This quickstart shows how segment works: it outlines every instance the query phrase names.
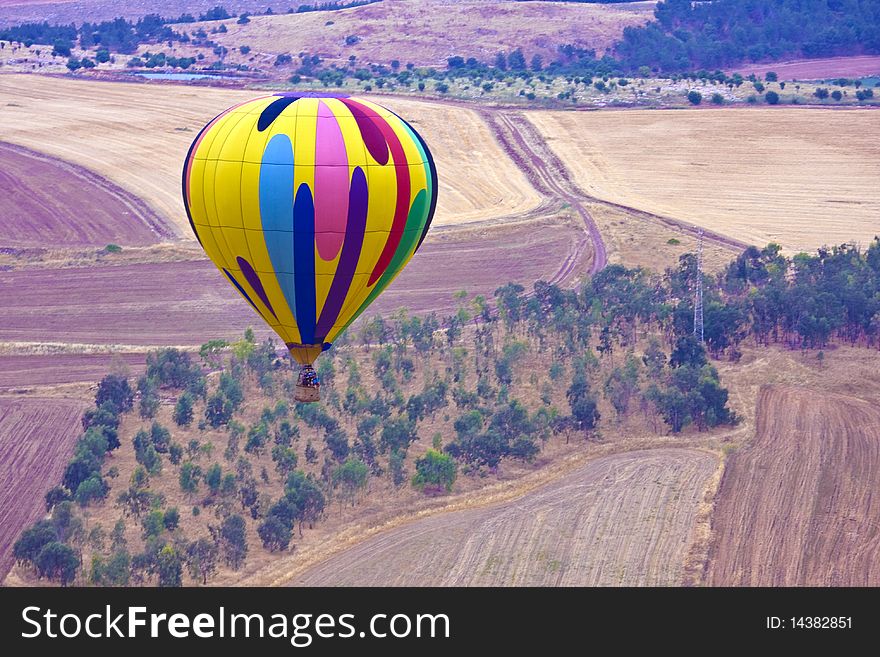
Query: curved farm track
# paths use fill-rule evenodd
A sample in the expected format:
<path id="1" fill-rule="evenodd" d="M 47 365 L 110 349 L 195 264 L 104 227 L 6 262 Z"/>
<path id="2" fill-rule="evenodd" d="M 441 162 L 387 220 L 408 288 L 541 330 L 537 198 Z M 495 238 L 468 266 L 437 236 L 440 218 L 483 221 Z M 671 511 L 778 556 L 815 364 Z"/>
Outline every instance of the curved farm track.
<path id="1" fill-rule="evenodd" d="M 480 113 L 485 122 L 490 126 L 496 138 L 508 154 L 522 170 L 533 187 L 546 197 L 557 200 L 572 207 L 581 217 L 592 243 L 593 253 L 590 274 L 595 274 L 607 265 L 607 256 L 604 242 L 595 222 L 582 202 L 583 196 L 571 181 L 571 177 L 563 162 L 553 155 L 542 138 L 533 135 L 537 131 L 531 130 L 526 134 L 528 120 L 521 114 L 483 109 Z"/>
<path id="2" fill-rule="evenodd" d="M 851 397 L 786 386 L 774 386 L 761 389 L 758 402 L 755 440 L 746 448 L 730 457 L 718 492 L 713 518 L 715 538 L 708 557 L 707 583 L 718 586 L 880 586 L 880 498 L 877 488 L 880 477 L 880 412 L 876 405 Z"/>
<path id="3" fill-rule="evenodd" d="M 30 397 L 26 398 L 0 398 L 0 582 L 6 576 L 13 564 L 12 547 L 21 530 L 44 514 L 44 496 L 47 490 L 60 481 L 64 469 L 72 453 L 75 439 L 81 430 L 80 417 L 88 404 L 83 401 L 66 399 Z"/>
<path id="4" fill-rule="evenodd" d="M 174 232 L 149 206 L 136 196 L 81 166 L 16 145 L 0 141 L 0 214 L 4 219 L 4 230 L 0 242 L 0 247 L 104 246 L 110 243 L 135 246 L 151 244 L 173 237 Z"/>
<path id="5" fill-rule="evenodd" d="M 595 459 L 571 474 L 509 503 L 436 515 L 385 532 L 332 557 L 295 578 L 293 584 L 309 586 L 498 586 L 679 585 L 683 579 L 684 563 L 692 540 L 697 509 L 707 484 L 717 466 L 717 458 L 709 453 L 686 449 L 669 448 L 624 453 Z"/>

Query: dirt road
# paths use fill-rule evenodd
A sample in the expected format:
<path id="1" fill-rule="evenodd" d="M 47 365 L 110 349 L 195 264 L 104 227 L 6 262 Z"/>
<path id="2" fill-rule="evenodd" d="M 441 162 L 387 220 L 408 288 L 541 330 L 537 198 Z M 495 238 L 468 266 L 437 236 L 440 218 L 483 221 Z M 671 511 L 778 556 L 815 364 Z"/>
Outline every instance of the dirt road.
<path id="1" fill-rule="evenodd" d="M 607 263 L 606 249 L 597 225 L 583 204 L 583 194 L 575 188 L 564 164 L 547 148 L 543 139 L 539 137 L 535 138 L 536 131 L 530 129 L 528 121 L 522 114 L 497 110 L 481 109 L 479 113 L 509 156 L 516 162 L 534 188 L 546 197 L 555 198 L 578 213 L 583 220 L 593 246 L 593 257 L 590 270 L 591 276 L 605 267 Z"/>

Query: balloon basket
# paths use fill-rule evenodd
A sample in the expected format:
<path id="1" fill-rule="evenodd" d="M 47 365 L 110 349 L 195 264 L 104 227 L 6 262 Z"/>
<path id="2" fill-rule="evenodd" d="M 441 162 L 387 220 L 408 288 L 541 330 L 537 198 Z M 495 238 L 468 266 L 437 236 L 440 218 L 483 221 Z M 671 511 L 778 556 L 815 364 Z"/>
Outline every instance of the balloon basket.
<path id="1" fill-rule="evenodd" d="M 308 403 L 320 401 L 320 383 L 313 367 L 306 365 L 301 368 L 295 390 L 294 399 L 298 402 Z"/>

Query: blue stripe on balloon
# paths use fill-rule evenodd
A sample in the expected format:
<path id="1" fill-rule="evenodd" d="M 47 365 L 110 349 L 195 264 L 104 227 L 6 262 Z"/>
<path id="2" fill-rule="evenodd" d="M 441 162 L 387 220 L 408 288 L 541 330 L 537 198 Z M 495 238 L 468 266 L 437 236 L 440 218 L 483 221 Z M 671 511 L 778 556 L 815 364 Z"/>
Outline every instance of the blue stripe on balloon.
<path id="1" fill-rule="evenodd" d="M 277 281 L 284 295 L 291 313 L 296 317 L 296 291 L 294 283 L 294 263 L 293 259 L 294 247 L 293 219 L 294 211 L 294 161 L 293 148 L 289 137 L 284 134 L 276 134 L 270 140 L 263 154 L 260 168 L 259 189 L 259 203 L 264 238 Z"/>
<path id="2" fill-rule="evenodd" d="M 304 183 L 298 187 L 295 201 L 293 215 L 294 230 L 296 237 L 294 241 L 294 273 L 296 293 L 296 317 L 302 344 L 314 344 L 316 320 L 315 240 L 315 212 L 311 191 L 308 185 Z"/>

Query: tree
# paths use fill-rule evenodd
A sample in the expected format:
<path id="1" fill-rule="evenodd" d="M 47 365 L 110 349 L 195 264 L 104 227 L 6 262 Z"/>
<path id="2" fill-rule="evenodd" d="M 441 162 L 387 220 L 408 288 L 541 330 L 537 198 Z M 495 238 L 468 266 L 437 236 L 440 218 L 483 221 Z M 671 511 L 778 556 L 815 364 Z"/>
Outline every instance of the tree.
<path id="1" fill-rule="evenodd" d="M 180 469 L 179 480 L 180 486 L 183 491 L 187 493 L 195 493 L 198 489 L 199 479 L 201 475 L 200 468 L 190 461 L 183 463 Z"/>
<path id="2" fill-rule="evenodd" d="M 834 90 L 831 94 L 831 96 L 834 101 L 841 101 L 843 96 L 840 90 Z"/>
<path id="3" fill-rule="evenodd" d="M 258 527 L 257 531 L 262 541 L 264 547 L 271 552 L 285 550 L 288 548 L 292 535 L 291 525 L 286 524 L 282 519 L 275 515 L 270 514 Z"/>
<path id="4" fill-rule="evenodd" d="M 400 416 L 387 421 L 383 427 L 381 435 L 380 442 L 383 452 L 387 450 L 393 451 L 398 450 L 405 453 L 411 443 L 415 441 L 418 437 L 415 424 L 407 418 Z"/>
<path id="5" fill-rule="evenodd" d="M 401 486 L 405 482 L 407 477 L 405 469 L 405 452 L 395 449 L 391 451 L 389 458 L 389 466 L 394 486 Z"/>
<path id="6" fill-rule="evenodd" d="M 272 458 L 278 472 L 283 478 L 296 468 L 298 459 L 296 451 L 288 447 L 281 445 L 276 445 L 272 451 Z"/>
<path id="7" fill-rule="evenodd" d="M 669 360 L 671 367 L 676 368 L 684 365 L 700 367 L 707 362 L 705 349 L 697 337 L 691 334 L 688 334 L 678 338 Z"/>
<path id="8" fill-rule="evenodd" d="M 530 63 L 530 67 L 532 71 L 539 72 L 543 69 L 543 60 L 540 54 L 535 53 L 532 57 Z"/>
<path id="9" fill-rule="evenodd" d="M 508 67 L 514 71 L 524 71 L 526 68 L 526 62 L 525 57 L 521 49 L 518 48 L 507 56 Z"/>
<path id="10" fill-rule="evenodd" d="M 186 564 L 192 578 L 196 580 L 201 580 L 203 586 L 207 584 L 208 577 L 216 573 L 217 568 L 218 548 L 214 542 L 206 538 L 202 537 L 188 545 L 186 551 Z"/>
<path id="11" fill-rule="evenodd" d="M 54 524 L 48 520 L 40 520 L 35 523 L 29 528 L 23 531 L 18 539 L 13 546 L 13 555 L 17 562 L 22 563 L 28 562 L 33 563 L 43 547 L 48 544 L 58 539 L 57 533 Z"/>
<path id="12" fill-rule="evenodd" d="M 768 91 L 765 95 L 765 99 L 767 103 L 771 105 L 775 105 L 779 103 L 779 94 L 773 91 Z"/>
<path id="13" fill-rule="evenodd" d="M 694 90 L 688 92 L 687 96 L 687 100 L 693 105 L 697 105 L 701 104 L 702 100 L 702 94 Z"/>
<path id="14" fill-rule="evenodd" d="M 219 540 L 223 556 L 226 563 L 234 570 L 238 570 L 243 564 L 247 554 L 246 525 L 244 519 L 239 515 L 231 515 L 225 519 L 221 525 L 219 532 Z"/>
<path id="15" fill-rule="evenodd" d="M 34 562 L 40 578 L 45 577 L 51 580 L 60 582 L 63 587 L 70 584 L 75 578 L 80 562 L 73 549 L 63 543 L 53 540 L 42 547 Z"/>
<path id="16" fill-rule="evenodd" d="M 168 451 L 171 437 L 170 431 L 157 422 L 153 422 L 151 426 L 150 435 L 151 442 L 153 446 L 158 453 L 167 453 Z"/>
<path id="17" fill-rule="evenodd" d="M 310 527 L 320 518 L 323 513 L 325 505 L 325 497 L 318 484 L 312 477 L 299 470 L 289 473 L 285 488 L 285 494 L 298 510 L 298 519 L 300 523 L 300 532 L 303 521 L 309 523 Z"/>
<path id="18" fill-rule="evenodd" d="M 338 428 L 327 433 L 325 437 L 325 443 L 333 456 L 334 459 L 340 462 L 348 456 L 350 448 L 346 433 L 342 429 Z"/>
<path id="19" fill-rule="evenodd" d="M 99 501 L 105 499 L 110 490 L 109 486 L 99 474 L 94 474 L 79 485 L 74 496 L 75 500 L 80 506 L 85 507 L 94 501 Z"/>
<path id="20" fill-rule="evenodd" d="M 128 380 L 124 376 L 113 374 L 108 374 L 99 383 L 95 399 L 95 404 L 99 407 L 109 401 L 115 408 L 117 412 L 125 412 L 131 410 L 133 406 L 134 393 L 129 384 Z"/>
<path id="21" fill-rule="evenodd" d="M 64 501 L 68 501 L 72 499 L 71 492 L 62 486 L 55 486 L 46 493 L 45 497 L 46 511 L 51 512 L 54 506 L 59 503 Z"/>
<path id="22" fill-rule="evenodd" d="M 605 396 L 611 403 L 620 419 L 627 414 L 630 401 L 638 391 L 639 363 L 634 356 L 629 355 L 623 367 L 613 369 L 606 379 L 604 386 Z"/>
<path id="23" fill-rule="evenodd" d="M 157 570 L 160 587 L 180 587 L 182 584 L 182 559 L 176 550 L 170 545 L 165 545 L 159 552 L 157 556 Z"/>
<path id="24" fill-rule="evenodd" d="M 776 72 L 772 71 L 768 71 L 765 75 L 765 80 L 768 82 L 775 82 L 778 80 L 778 76 Z"/>
<path id="25" fill-rule="evenodd" d="M 817 98 L 821 100 L 827 99 L 829 95 L 828 89 L 819 87 L 815 90 L 813 95 Z"/>
<path id="26" fill-rule="evenodd" d="M 354 505 L 356 493 L 366 487 L 369 475 L 369 470 L 367 465 L 362 461 L 354 457 L 349 457 L 344 463 L 335 469 L 332 476 L 333 486 L 342 488 L 343 496 L 348 499 Z"/>
<path id="27" fill-rule="evenodd" d="M 157 385 L 154 380 L 142 375 L 138 380 L 137 387 L 140 399 L 139 402 L 139 413 L 142 418 L 148 419 L 154 417 L 158 409 L 160 402 Z"/>
<path id="28" fill-rule="evenodd" d="M 596 426 L 601 416 L 597 406 L 597 402 L 594 396 L 587 394 L 582 396 L 577 397 L 571 404 L 572 415 L 574 428 L 586 432 L 593 430 Z"/>
<path id="29" fill-rule="evenodd" d="M 716 92 L 712 94 L 711 98 L 711 102 L 716 105 L 724 105 L 724 98 L 722 94 Z"/>
<path id="30" fill-rule="evenodd" d="M 147 355 L 145 376 L 155 381 L 158 386 L 182 389 L 190 385 L 197 379 L 202 378 L 201 368 L 193 363 L 189 353 L 172 348 L 164 348 Z"/>
<path id="31" fill-rule="evenodd" d="M 166 530 L 173 531 L 178 528 L 180 517 L 179 510 L 175 507 L 171 507 L 164 512 L 163 519 L 163 524 Z"/>
<path id="32" fill-rule="evenodd" d="M 191 424 L 193 417 L 193 399 L 191 393 L 185 392 L 179 397 L 174 409 L 173 420 L 178 426 L 185 427 Z"/>
<path id="33" fill-rule="evenodd" d="M 449 493 L 456 478 L 457 467 L 453 459 L 449 456 L 433 449 L 429 449 L 424 456 L 415 461 L 416 472 L 412 480 L 413 486 L 427 492 L 434 490 L 444 489 Z"/>
<path id="34" fill-rule="evenodd" d="M 207 422 L 213 429 L 229 423 L 233 414 L 233 406 L 222 393 L 218 391 L 208 399 L 205 412 L 205 418 Z"/>
<path id="35" fill-rule="evenodd" d="M 214 463 L 206 471 L 204 479 L 212 494 L 217 494 L 220 488 L 222 480 L 222 470 L 220 464 Z"/>

